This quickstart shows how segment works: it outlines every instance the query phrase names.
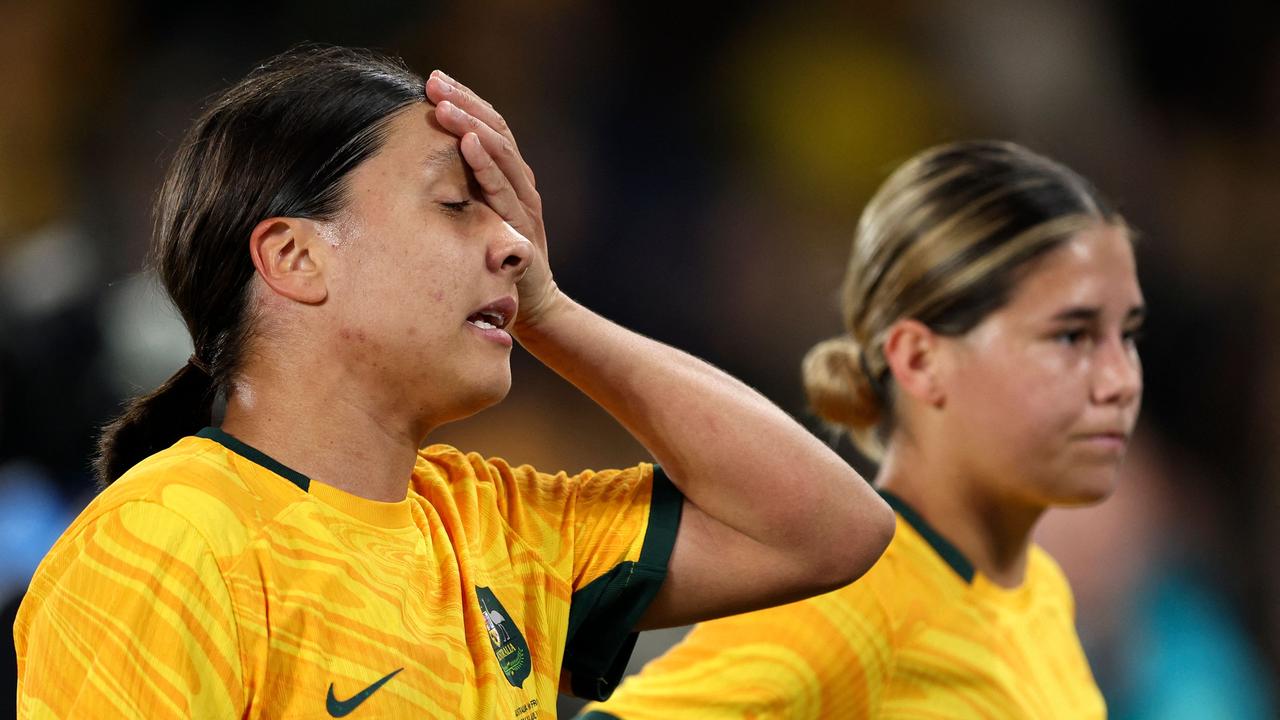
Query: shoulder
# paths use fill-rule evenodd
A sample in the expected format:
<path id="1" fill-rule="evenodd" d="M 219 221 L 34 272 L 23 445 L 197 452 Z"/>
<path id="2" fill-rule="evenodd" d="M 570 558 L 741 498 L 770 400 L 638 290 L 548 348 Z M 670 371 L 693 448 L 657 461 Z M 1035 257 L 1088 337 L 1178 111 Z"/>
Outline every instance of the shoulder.
<path id="1" fill-rule="evenodd" d="M 928 625 L 953 600 L 959 601 L 965 590 L 965 583 L 909 524 L 898 515 L 894 537 L 879 560 L 860 578 L 849 585 L 810 601 L 826 614 L 839 619 L 837 624 L 852 624 L 870 632 L 882 632 L 893 638 L 895 643 L 905 641 L 905 635 L 910 629 Z"/>
<path id="2" fill-rule="evenodd" d="M 433 476 L 452 481 L 467 480 L 490 484 L 514 479 L 530 484 L 553 487 L 569 486 L 573 487 L 595 481 L 615 484 L 619 482 L 635 482 L 652 477 L 654 465 L 646 462 L 618 469 L 583 469 L 571 473 L 563 470 L 551 472 L 537 469 L 527 464 L 514 464 L 500 457 L 485 457 L 475 452 L 466 452 L 445 444 L 434 444 L 419 450 L 414 473 L 421 479 Z"/>
<path id="3" fill-rule="evenodd" d="M 1074 612 L 1074 600 L 1068 579 L 1055 559 L 1040 546 L 1033 544 L 1028 553 L 1027 580 L 1038 595 L 1045 596 L 1064 603 Z"/>
<path id="4" fill-rule="evenodd" d="M 920 570 L 920 554 L 913 546 L 912 540 L 899 525 L 894 538 L 880 559 L 860 578 L 848 585 L 828 593 L 797 602 L 758 611 L 741 616 L 774 623 L 780 632 L 801 618 L 817 616 L 825 617 L 836 627 L 862 627 L 869 630 L 869 624 L 880 625 L 889 630 L 900 623 L 901 618 L 909 614 L 914 598 L 929 602 L 937 601 L 937 589 L 930 574 Z M 708 621 L 702 625 L 732 625 L 732 618 Z"/>
<path id="5" fill-rule="evenodd" d="M 779 606 L 701 622 L 663 656 L 646 666 L 638 679 L 622 684 L 615 705 L 625 711 L 642 696 L 646 698 L 689 692 L 692 705 L 702 707 L 711 704 L 740 716 L 763 701 L 776 713 L 780 706 L 797 715 L 809 714 L 799 709 L 814 688 L 824 688 L 825 703 L 837 702 L 854 707 L 866 702 L 866 692 L 881 685 L 883 676 L 893 668 L 903 628 L 901 600 L 920 589 L 896 587 L 898 579 L 912 577 L 902 573 L 902 559 L 891 544 L 879 562 L 860 579 L 832 592 Z M 686 689 L 682 678 L 700 678 L 699 683 Z M 744 688 L 765 689 L 763 694 L 740 694 Z M 713 701 L 707 693 L 723 693 Z M 614 705 L 606 704 L 600 709 L 609 711 Z M 866 716 L 851 710 L 849 716 Z"/>
<path id="6" fill-rule="evenodd" d="M 188 597 L 202 587 L 226 587 L 222 566 L 207 538 L 186 518 L 156 502 L 135 498 L 112 503 L 107 507 L 88 508 L 57 541 L 41 562 L 31 580 L 19 619 L 19 626 L 28 629 L 53 597 L 78 598 L 77 602 L 122 612 L 127 608 L 148 607 L 147 612 L 154 612 L 155 595 L 147 590 L 163 586 L 172 593 Z"/>
<path id="7" fill-rule="evenodd" d="M 895 515 L 896 521 L 894 537 L 880 559 L 854 586 L 863 583 L 886 595 L 888 599 L 918 597 L 936 603 L 940 598 L 963 590 L 964 582 L 947 562 L 911 524 L 900 515 Z"/>
<path id="8" fill-rule="evenodd" d="M 475 452 L 465 452 L 448 445 L 434 444 L 419 451 L 414 471 L 415 488 L 421 492 L 428 490 L 434 484 L 445 484 L 452 496 L 470 493 L 495 496 L 500 503 L 507 496 L 525 496 L 528 500 L 543 499 L 552 501 L 578 489 L 586 478 L 613 476 L 617 471 L 584 471 L 576 475 L 570 475 L 564 472 L 550 473 L 540 471 L 528 464 L 513 464 L 500 457 L 485 457 Z"/>
<path id="9" fill-rule="evenodd" d="M 444 493 L 453 497 L 501 494 L 505 482 L 512 474 L 512 469 L 506 462 L 496 458 L 487 459 L 475 452 L 465 452 L 449 445 L 435 444 L 419 450 L 413 473 L 413 489 L 423 495 Z"/>
<path id="10" fill-rule="evenodd" d="M 450 445 L 434 444 L 419 450 L 414 471 L 415 479 L 426 480 L 438 479 L 454 483 L 461 482 L 492 483 L 500 481 L 503 477 L 522 472 L 534 473 L 533 469 L 527 466 L 514 466 L 501 458 L 493 457 L 487 458 L 476 452 L 465 452 Z"/>
<path id="11" fill-rule="evenodd" d="M 436 466 L 451 467 L 469 465 L 475 460 L 484 461 L 477 453 L 466 453 L 453 446 L 437 443 L 418 450 L 417 469 L 421 468 L 424 464 Z"/>
<path id="12" fill-rule="evenodd" d="M 480 519 L 507 515 L 512 503 L 518 504 L 524 486 L 529 485 L 529 476 L 536 476 L 536 472 L 527 467 L 513 467 L 500 458 L 486 458 L 475 452 L 465 452 L 449 445 L 435 444 L 419 450 L 412 476 L 411 491 L 438 508 L 443 505 L 454 508 L 464 516 Z"/>
<path id="13" fill-rule="evenodd" d="M 165 450 L 150 456 L 132 468 L 107 488 L 89 505 L 73 527 L 127 511 L 131 514 L 147 513 L 180 521 L 202 537 L 217 556 L 228 556 L 240 553 L 256 531 L 288 507 L 304 497 L 298 488 L 235 454 L 216 442 L 198 437 L 186 437 Z M 157 529 L 170 525 L 157 521 Z"/>

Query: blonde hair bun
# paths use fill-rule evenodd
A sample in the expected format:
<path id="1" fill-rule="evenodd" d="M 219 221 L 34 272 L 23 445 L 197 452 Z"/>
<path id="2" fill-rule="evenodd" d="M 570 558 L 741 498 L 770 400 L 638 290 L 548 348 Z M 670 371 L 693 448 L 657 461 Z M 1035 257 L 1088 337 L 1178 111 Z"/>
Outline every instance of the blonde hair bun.
<path id="1" fill-rule="evenodd" d="M 858 436 L 873 430 L 881 420 L 882 407 L 863 368 L 860 359 L 862 350 L 858 343 L 848 335 L 821 341 L 807 353 L 802 362 L 803 381 L 810 407 L 817 416 L 825 421 L 843 428 Z"/>
<path id="2" fill-rule="evenodd" d="M 893 379 L 879 354 L 868 355 L 858 345 L 877 342 L 899 318 L 912 318 L 941 336 L 961 336 L 1007 302 L 1026 265 L 1083 230 L 1103 222 L 1123 227 L 1123 220 L 1085 179 L 1061 164 L 1010 142 L 980 140 L 939 145 L 921 152 L 896 169 L 867 204 L 860 219 L 841 292 L 842 321 L 847 335 L 817 344 L 803 360 L 803 376 L 812 409 L 823 419 L 847 430 L 858 447 L 869 459 L 879 459 L 897 423 Z"/>

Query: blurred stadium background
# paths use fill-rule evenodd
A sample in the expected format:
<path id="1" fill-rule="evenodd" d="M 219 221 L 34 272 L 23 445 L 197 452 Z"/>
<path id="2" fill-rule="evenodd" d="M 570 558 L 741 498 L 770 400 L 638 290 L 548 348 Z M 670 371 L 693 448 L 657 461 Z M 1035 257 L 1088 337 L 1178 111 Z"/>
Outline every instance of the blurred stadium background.
<path id="1" fill-rule="evenodd" d="M 1142 348 L 1147 374 L 1146 406 L 1124 486 L 1102 507 L 1050 513 L 1040 535 L 1073 579 L 1085 645 L 1115 718 L 1275 718 L 1280 610 L 1280 276 L 1280 6 L 1265 2 L 1185 3 L 1022 0 L 782 4 L 747 2 L 717 12 L 688 3 L 513 2 L 436 4 L 401 0 L 180 3 L 151 0 L 19 0 L 0 4 L 0 580 L 6 630 L 37 561 L 94 490 L 88 467 L 95 432 L 125 396 L 157 385 L 188 357 L 187 336 L 142 267 L 149 230 L 149 204 L 170 152 L 203 100 L 269 55 L 304 40 L 371 46 L 401 54 L 421 73 L 440 66 L 493 101 L 511 122 L 543 191 L 555 269 L 562 288 L 604 315 L 727 367 L 825 434 L 805 412 L 797 363 L 811 343 L 840 331 L 835 294 L 859 209 L 893 165 L 930 143 L 970 137 L 1008 137 L 1063 160 L 1094 180 L 1140 231 L 1140 271 L 1152 313 Z M 642 459 L 643 451 L 589 402 L 517 350 L 515 388 L 506 403 L 433 438 L 548 469 L 614 466 Z M 644 635 L 633 667 L 681 635 L 672 631 Z M 840 450 L 870 473 L 841 439 Z"/>

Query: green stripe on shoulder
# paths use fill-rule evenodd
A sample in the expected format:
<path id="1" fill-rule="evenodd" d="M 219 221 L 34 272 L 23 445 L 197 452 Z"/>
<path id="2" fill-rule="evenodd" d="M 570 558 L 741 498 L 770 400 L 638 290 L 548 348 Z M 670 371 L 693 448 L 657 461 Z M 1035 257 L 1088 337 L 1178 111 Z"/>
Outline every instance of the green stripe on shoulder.
<path id="1" fill-rule="evenodd" d="M 593 710 L 576 716 L 576 720 L 624 720 L 621 718 L 609 713 L 597 710 Z"/>

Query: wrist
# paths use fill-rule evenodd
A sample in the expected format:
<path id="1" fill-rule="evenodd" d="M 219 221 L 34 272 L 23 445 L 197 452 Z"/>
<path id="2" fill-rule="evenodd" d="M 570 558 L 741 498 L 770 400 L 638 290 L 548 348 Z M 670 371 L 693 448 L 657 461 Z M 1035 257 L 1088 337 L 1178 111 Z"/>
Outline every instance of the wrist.
<path id="1" fill-rule="evenodd" d="M 573 303 L 558 287 L 553 281 L 537 300 L 526 306 L 522 303 L 511 329 L 512 333 L 522 344 L 544 332 L 544 330 L 567 311 Z"/>

